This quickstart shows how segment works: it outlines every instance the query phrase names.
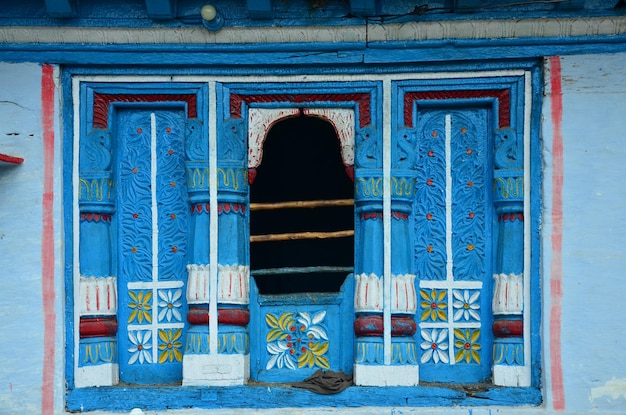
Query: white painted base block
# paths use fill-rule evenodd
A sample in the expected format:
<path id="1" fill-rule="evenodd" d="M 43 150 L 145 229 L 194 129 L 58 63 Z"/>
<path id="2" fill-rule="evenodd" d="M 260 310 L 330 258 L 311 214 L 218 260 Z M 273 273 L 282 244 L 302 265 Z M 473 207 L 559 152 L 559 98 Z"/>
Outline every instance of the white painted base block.
<path id="1" fill-rule="evenodd" d="M 396 365 L 392 366 L 374 365 L 366 365 L 354 364 L 353 380 L 356 385 L 361 386 L 415 386 L 419 384 L 419 366 L 415 365 Z"/>
<path id="2" fill-rule="evenodd" d="M 517 366 L 495 365 L 493 367 L 493 383 L 498 386 L 517 387 L 529 387 L 531 384 L 530 367 L 526 366 Z"/>
<path id="3" fill-rule="evenodd" d="M 250 368 L 250 355 L 232 354 L 219 354 L 215 355 L 185 355 L 183 358 L 183 386 L 231 386 L 244 385 L 249 378 Z"/>
<path id="4" fill-rule="evenodd" d="M 102 364 L 102 365 L 78 367 L 75 373 L 75 387 L 79 388 L 101 386 L 111 386 L 119 383 L 119 368 L 118 364 Z"/>

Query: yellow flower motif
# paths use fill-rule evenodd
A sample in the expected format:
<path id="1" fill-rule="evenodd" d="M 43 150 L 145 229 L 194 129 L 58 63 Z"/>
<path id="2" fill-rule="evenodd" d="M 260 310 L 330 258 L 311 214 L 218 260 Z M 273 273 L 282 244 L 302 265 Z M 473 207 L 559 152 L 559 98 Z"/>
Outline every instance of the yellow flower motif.
<path id="1" fill-rule="evenodd" d="M 434 289 L 430 290 L 420 290 L 420 295 L 422 299 L 421 303 L 421 308 L 424 310 L 421 315 L 421 321 L 429 320 L 436 321 L 447 321 L 447 302 L 445 302 L 447 295 L 447 290 L 438 290 Z"/>
<path id="2" fill-rule="evenodd" d="M 144 318 L 148 324 L 152 322 L 152 304 L 151 306 L 152 291 L 128 291 L 129 296 L 132 301 L 128 303 L 128 307 L 133 309 L 128 318 L 128 323 L 132 323 L 136 318 L 140 324 L 143 323 Z"/>
<path id="3" fill-rule="evenodd" d="M 476 343 L 480 336 L 480 329 L 473 330 L 469 329 L 462 330 L 460 329 L 454 329 L 455 341 L 454 345 L 457 350 L 455 354 L 455 362 L 460 362 L 465 359 L 465 363 L 470 363 L 473 361 L 480 364 L 480 356 L 477 351 L 481 349 L 480 344 Z"/>
<path id="4" fill-rule="evenodd" d="M 165 363 L 168 359 L 170 363 L 174 361 L 182 362 L 182 354 L 181 350 L 183 342 L 179 341 L 182 335 L 182 329 L 168 329 L 166 330 L 159 330 L 158 336 L 161 341 L 158 346 L 159 351 L 159 356 L 158 363 Z"/>

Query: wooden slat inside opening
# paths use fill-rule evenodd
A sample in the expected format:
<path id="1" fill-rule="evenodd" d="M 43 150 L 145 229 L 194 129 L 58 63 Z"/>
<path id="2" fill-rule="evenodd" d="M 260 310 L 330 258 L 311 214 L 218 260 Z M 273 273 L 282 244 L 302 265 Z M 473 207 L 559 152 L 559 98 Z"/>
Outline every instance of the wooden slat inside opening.
<path id="1" fill-rule="evenodd" d="M 270 210 L 284 209 L 303 208 L 335 207 L 348 206 L 354 206 L 354 199 L 335 199 L 333 200 L 322 200 L 300 201 L 290 201 L 266 203 L 250 203 L 249 208 L 251 211 Z"/>
<path id="2" fill-rule="evenodd" d="M 250 242 L 261 242 L 282 241 L 293 240 L 316 239 L 326 239 L 335 238 L 350 237 L 354 235 L 354 230 L 341 230 L 343 231 L 323 232 L 305 232 L 285 233 L 277 234 L 255 235 L 250 235 Z"/>
<path id="3" fill-rule="evenodd" d="M 297 274 L 320 273 L 349 273 L 353 272 L 353 267 L 327 266 L 311 266 L 309 267 L 293 267 L 273 268 L 254 270 L 251 271 L 251 274 L 257 276 L 269 275 L 288 274 Z"/>

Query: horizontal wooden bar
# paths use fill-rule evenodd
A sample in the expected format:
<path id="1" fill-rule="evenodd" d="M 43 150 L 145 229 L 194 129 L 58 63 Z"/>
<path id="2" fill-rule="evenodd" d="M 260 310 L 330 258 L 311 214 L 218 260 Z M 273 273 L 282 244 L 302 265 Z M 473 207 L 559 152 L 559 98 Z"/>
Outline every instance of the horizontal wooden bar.
<path id="1" fill-rule="evenodd" d="M 354 206 L 354 199 L 335 199 L 333 200 L 322 200 L 300 201 L 272 202 L 274 203 L 250 203 L 249 208 L 251 211 L 284 209 L 301 208 L 335 207 L 348 206 Z"/>
<path id="2" fill-rule="evenodd" d="M 323 232 L 305 232 L 287 233 L 277 234 L 255 235 L 250 235 L 250 242 L 262 242 L 281 241 L 294 240 L 317 239 L 325 239 L 336 238 L 349 237 L 354 235 L 354 230 L 343 230 L 345 231 Z"/>
<path id="3" fill-rule="evenodd" d="M 275 275 L 282 274 L 296 274 L 319 273 L 349 273 L 353 272 L 353 267 L 327 266 L 312 266 L 308 267 L 293 267 L 273 268 L 254 270 L 250 271 L 253 276 Z"/>

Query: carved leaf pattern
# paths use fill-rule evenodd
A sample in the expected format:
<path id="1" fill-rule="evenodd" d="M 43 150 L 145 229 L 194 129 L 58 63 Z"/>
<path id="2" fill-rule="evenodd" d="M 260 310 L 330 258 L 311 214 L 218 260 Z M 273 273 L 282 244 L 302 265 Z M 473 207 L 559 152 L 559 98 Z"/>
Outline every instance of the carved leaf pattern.
<path id="1" fill-rule="evenodd" d="M 417 274 L 419 279 L 433 280 L 446 278 L 445 272 L 447 259 L 445 241 L 446 234 L 445 227 L 445 121 L 443 112 L 432 112 L 420 117 L 418 129 L 420 133 L 418 137 L 416 166 L 417 174 L 416 181 L 415 202 L 413 206 L 413 213 L 415 220 L 415 244 L 414 248 Z"/>
<path id="2" fill-rule="evenodd" d="M 81 172 L 86 171 L 104 171 L 110 169 L 111 159 L 111 146 L 110 131 L 106 129 L 95 129 L 88 133 L 87 138 L 80 140 L 80 168 Z"/>
<path id="3" fill-rule="evenodd" d="M 221 160 L 235 160 L 240 161 L 246 159 L 246 142 L 244 136 L 245 129 L 244 126 L 244 120 L 240 119 L 229 119 L 223 124 L 221 138 L 218 142 L 218 158 Z"/>
<path id="4" fill-rule="evenodd" d="M 382 168 L 382 155 L 375 128 L 372 126 L 368 126 L 357 131 L 356 138 L 356 144 L 355 163 L 358 168 Z"/>
<path id="5" fill-rule="evenodd" d="M 185 235 L 187 230 L 187 202 L 184 147 L 184 126 L 180 112 L 158 112 L 157 117 L 157 189 L 159 246 L 159 280 L 184 280 L 187 274 L 186 267 L 186 260 L 187 244 Z"/>
<path id="6" fill-rule="evenodd" d="M 119 207 L 120 234 L 121 250 L 121 277 L 127 281 L 150 281 L 152 277 L 151 265 L 152 259 L 152 232 L 151 193 L 150 182 L 151 178 L 150 149 L 150 121 L 149 112 L 121 112 L 120 117 L 120 131 L 121 135 L 119 172 L 120 180 L 119 187 L 120 199 L 124 201 Z"/>
<path id="7" fill-rule="evenodd" d="M 489 141 L 485 131 L 476 126 L 485 126 L 487 122 L 485 111 L 481 110 L 470 111 L 466 110 L 462 113 L 453 113 L 452 120 L 451 154 L 452 170 L 452 230 L 453 272 L 455 280 L 478 280 L 483 278 L 485 270 L 485 195 L 486 143 Z"/>
<path id="8" fill-rule="evenodd" d="M 208 142 L 208 137 L 204 137 L 202 122 L 197 119 L 189 119 L 186 123 L 186 147 L 185 149 L 188 159 L 196 161 L 208 160 L 208 151 L 209 147 Z"/>

